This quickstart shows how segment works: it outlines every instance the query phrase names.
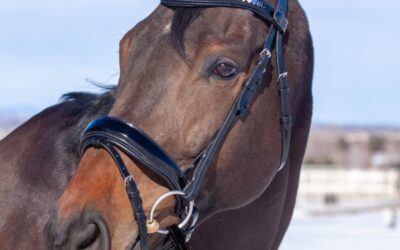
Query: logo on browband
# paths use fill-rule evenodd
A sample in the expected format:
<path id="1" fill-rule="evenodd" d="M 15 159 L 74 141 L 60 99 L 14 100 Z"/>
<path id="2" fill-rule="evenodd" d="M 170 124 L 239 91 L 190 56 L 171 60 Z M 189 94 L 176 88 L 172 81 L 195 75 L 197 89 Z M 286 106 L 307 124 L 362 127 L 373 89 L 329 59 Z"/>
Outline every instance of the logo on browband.
<path id="1" fill-rule="evenodd" d="M 242 0 L 242 2 L 244 2 L 255 5 L 259 7 L 264 8 L 266 7 L 266 4 L 263 2 L 259 0 Z"/>

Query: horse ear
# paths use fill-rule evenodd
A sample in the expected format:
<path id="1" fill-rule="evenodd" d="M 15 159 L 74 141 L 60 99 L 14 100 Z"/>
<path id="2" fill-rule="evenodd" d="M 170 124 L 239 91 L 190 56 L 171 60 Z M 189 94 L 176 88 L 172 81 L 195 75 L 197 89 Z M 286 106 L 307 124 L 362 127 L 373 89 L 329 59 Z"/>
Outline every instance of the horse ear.
<path id="1" fill-rule="evenodd" d="M 129 59 L 131 52 L 132 43 L 133 37 L 132 31 L 129 31 L 121 40 L 119 46 L 120 47 L 119 52 L 120 73 L 120 79 L 124 77 L 125 74 L 129 63 Z"/>

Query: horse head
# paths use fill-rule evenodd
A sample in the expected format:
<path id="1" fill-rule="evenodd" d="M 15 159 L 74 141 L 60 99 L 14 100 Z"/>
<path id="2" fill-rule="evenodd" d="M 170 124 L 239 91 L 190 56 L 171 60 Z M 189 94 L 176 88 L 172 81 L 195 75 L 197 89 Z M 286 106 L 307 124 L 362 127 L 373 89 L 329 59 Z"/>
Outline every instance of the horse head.
<path id="1" fill-rule="evenodd" d="M 175 162 L 181 173 L 193 176 L 192 163 L 197 161 L 219 132 L 243 90 L 243 84 L 252 74 L 260 61 L 260 51 L 270 52 L 264 48 L 266 38 L 271 30 L 272 25 L 249 10 L 238 8 L 171 8 L 160 4 L 152 14 L 129 31 L 120 42 L 120 79 L 115 92 L 115 102 L 108 115 L 130 124 L 134 124 L 136 131 L 142 131 Z M 277 82 L 283 76 L 275 66 L 268 66 L 263 74 L 262 86 L 251 103 L 248 113 L 233 124 L 220 144 L 202 182 L 195 202 L 200 212 L 200 223 L 218 212 L 242 207 L 258 198 L 270 184 L 280 168 L 283 146 L 281 116 L 281 101 Z M 121 249 L 139 247 L 139 227 L 126 192 L 127 179 L 122 178 L 113 158 L 108 151 L 89 148 L 84 151 L 76 173 L 58 202 L 48 226 L 48 247 L 53 248 L 84 249 Z M 171 190 L 163 178 L 148 169 L 143 162 L 128 156 L 124 151 L 117 147 L 115 151 L 124 163 L 140 193 L 142 207 L 147 218 L 156 199 Z M 176 214 L 177 200 L 171 195 L 158 205 L 154 213 L 162 228 L 166 228 L 183 220 Z M 308 90 L 298 86 L 302 83 L 293 79 L 291 86 L 292 93 L 290 105 L 295 107 Z M 149 236 L 149 246 L 159 246 L 165 237 L 156 234 Z M 293 72 L 293 78 L 301 75 L 294 62 L 288 65 Z M 184 205 L 183 213 L 187 214 L 188 205 Z M 292 57 L 300 56 L 292 51 Z M 266 52 L 262 56 L 272 56 Z M 291 39 L 285 39 L 285 45 Z"/>

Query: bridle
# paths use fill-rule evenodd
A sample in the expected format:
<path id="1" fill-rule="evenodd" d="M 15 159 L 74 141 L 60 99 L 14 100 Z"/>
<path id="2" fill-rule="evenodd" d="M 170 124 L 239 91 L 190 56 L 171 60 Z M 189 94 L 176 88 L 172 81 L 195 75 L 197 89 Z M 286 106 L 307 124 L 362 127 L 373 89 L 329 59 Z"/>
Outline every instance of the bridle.
<path id="1" fill-rule="evenodd" d="M 279 171 L 284 167 L 288 158 L 292 123 L 292 119 L 289 109 L 289 89 L 283 57 L 283 37 L 289 23 L 286 18 L 288 6 L 287 0 L 279 0 L 275 9 L 262 0 L 161 0 L 162 4 L 171 8 L 182 7 L 192 8 L 207 7 L 227 7 L 249 9 L 270 24 L 269 31 L 262 50 L 252 71 L 249 78 L 244 82 L 242 89 L 219 130 L 208 145 L 193 162 L 188 172 L 184 173 L 171 157 L 154 141 L 142 131 L 125 122 L 113 117 L 105 117 L 92 121 L 85 130 L 82 136 L 81 147 L 81 156 L 89 147 L 101 148 L 107 151 L 115 162 L 124 180 L 128 196 L 138 225 L 140 245 L 142 250 L 148 249 L 147 238 L 148 234 L 157 232 L 170 235 L 162 249 L 187 249 L 186 244 L 189 240 L 195 228 L 198 217 L 198 211 L 194 205 L 202 182 L 207 171 L 228 132 L 240 118 L 246 116 L 254 96 L 261 84 L 263 76 L 272 56 L 274 42 L 276 47 L 278 78 L 282 132 L 282 150 Z M 151 209 L 148 220 L 143 209 L 139 191 L 134 178 L 127 169 L 118 151 L 125 153 L 131 159 L 141 164 L 164 181 L 167 186 L 171 191 L 158 198 Z M 176 196 L 176 205 L 175 212 L 182 220 L 181 224 L 172 226 L 167 230 L 159 229 L 158 223 L 154 218 L 154 212 L 159 203 L 169 196 Z"/>

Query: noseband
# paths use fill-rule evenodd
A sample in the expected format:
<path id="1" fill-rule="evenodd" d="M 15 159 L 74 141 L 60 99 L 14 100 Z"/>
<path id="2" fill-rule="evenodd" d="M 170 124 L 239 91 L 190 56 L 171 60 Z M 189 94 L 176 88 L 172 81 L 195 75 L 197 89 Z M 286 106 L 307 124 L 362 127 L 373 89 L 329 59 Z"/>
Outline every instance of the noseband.
<path id="1" fill-rule="evenodd" d="M 263 76 L 272 56 L 272 47 L 275 43 L 277 63 L 282 132 L 282 150 L 279 171 L 283 168 L 288 158 L 292 123 L 289 107 L 289 88 L 283 58 L 283 36 L 287 28 L 287 0 L 278 0 L 276 8 L 261 0 L 161 0 L 161 3 L 171 8 L 180 7 L 194 8 L 205 7 L 227 7 L 247 9 L 253 12 L 270 24 L 269 31 L 262 50 L 249 77 L 244 83 L 242 89 L 219 130 L 212 140 L 193 162 L 187 173 L 183 173 L 180 168 L 164 150 L 153 140 L 142 131 L 127 123 L 112 117 L 104 117 L 91 122 L 82 135 L 81 148 L 81 156 L 90 147 L 105 149 L 111 156 L 115 162 L 124 180 L 128 196 L 138 225 L 140 245 L 142 250 L 148 249 L 147 238 L 148 234 L 157 232 L 170 235 L 162 249 L 187 249 L 186 244 L 189 240 L 195 228 L 198 217 L 198 211 L 194 204 L 207 170 L 221 146 L 222 142 L 236 122 L 247 114 L 254 96 L 261 85 Z M 143 209 L 139 191 L 133 176 L 128 171 L 118 151 L 119 149 L 131 159 L 138 162 L 152 173 L 161 178 L 171 191 L 158 198 L 150 211 L 150 216 L 148 220 Z M 176 196 L 177 201 L 175 211 L 182 221 L 179 225 L 174 225 L 166 230 L 160 229 L 158 223 L 154 218 L 154 211 L 158 204 L 169 196 Z"/>

